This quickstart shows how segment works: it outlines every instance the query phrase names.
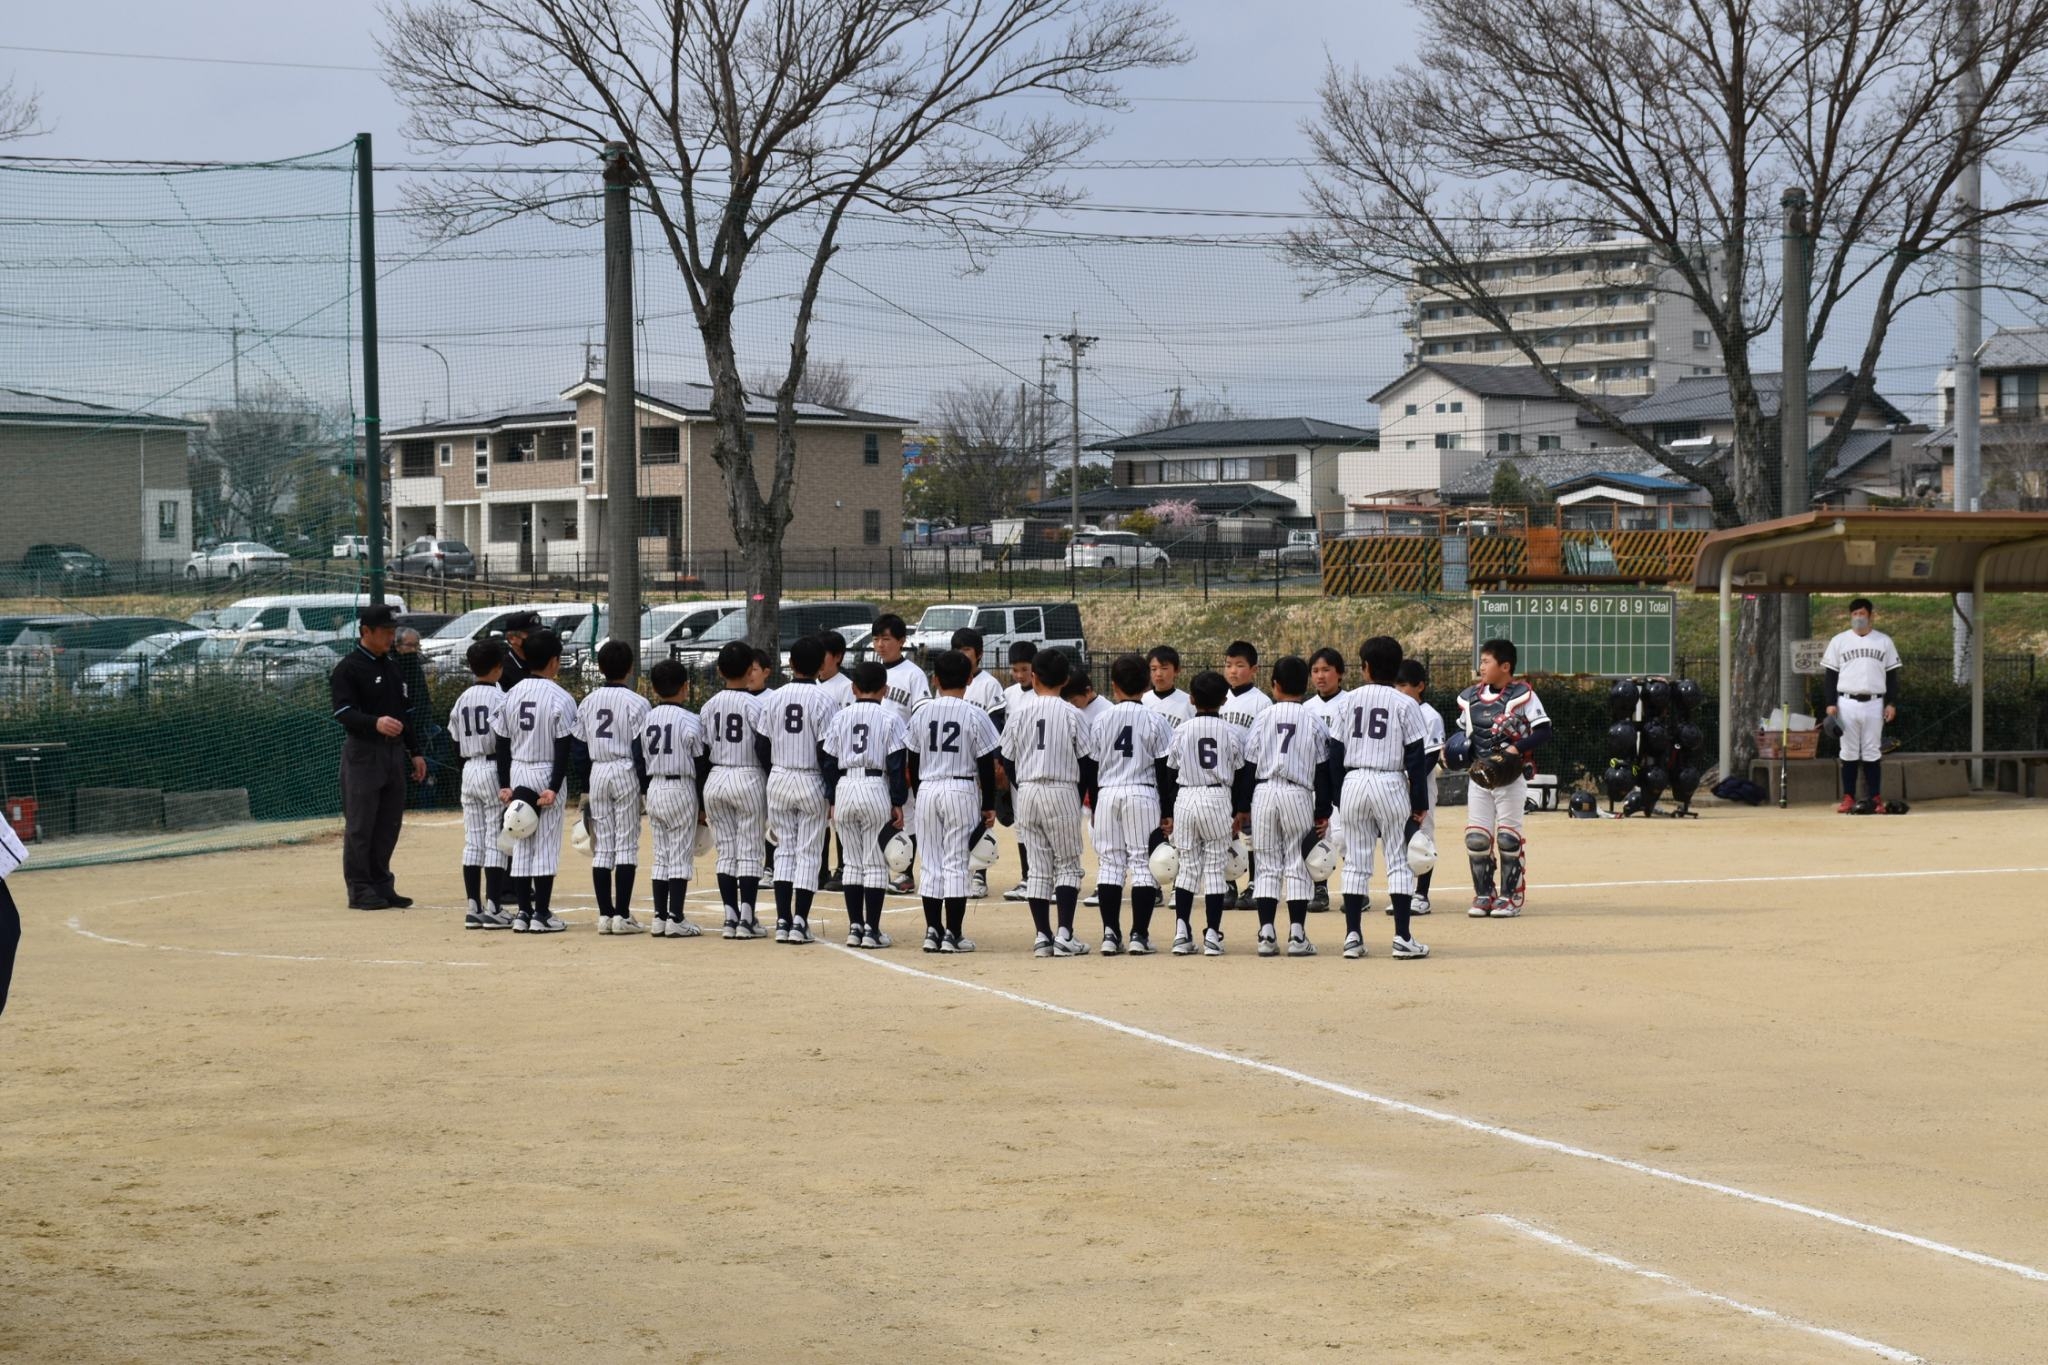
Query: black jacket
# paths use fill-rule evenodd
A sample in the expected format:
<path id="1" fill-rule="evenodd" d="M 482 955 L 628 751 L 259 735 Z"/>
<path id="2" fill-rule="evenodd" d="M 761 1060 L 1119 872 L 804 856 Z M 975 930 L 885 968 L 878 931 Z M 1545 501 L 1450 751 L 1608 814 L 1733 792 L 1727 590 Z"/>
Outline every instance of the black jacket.
<path id="1" fill-rule="evenodd" d="M 392 656 L 374 656 L 359 644 L 337 664 L 329 678 L 334 718 L 351 737 L 373 742 L 387 741 L 376 729 L 376 721 L 381 717 L 390 716 L 402 722 L 401 733 L 387 742 L 401 743 L 409 753 L 419 753 L 419 740 L 412 722 L 412 700 L 401 669 Z"/>

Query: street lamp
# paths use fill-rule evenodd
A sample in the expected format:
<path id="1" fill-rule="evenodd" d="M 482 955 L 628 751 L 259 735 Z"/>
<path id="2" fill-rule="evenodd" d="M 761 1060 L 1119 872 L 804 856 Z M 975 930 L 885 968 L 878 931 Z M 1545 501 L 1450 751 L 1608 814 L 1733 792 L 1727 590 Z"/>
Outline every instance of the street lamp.
<path id="1" fill-rule="evenodd" d="M 444 368 L 444 420 L 452 419 L 452 373 L 447 358 L 437 347 L 428 343 L 418 343 L 420 347 L 433 353 L 441 362 Z"/>

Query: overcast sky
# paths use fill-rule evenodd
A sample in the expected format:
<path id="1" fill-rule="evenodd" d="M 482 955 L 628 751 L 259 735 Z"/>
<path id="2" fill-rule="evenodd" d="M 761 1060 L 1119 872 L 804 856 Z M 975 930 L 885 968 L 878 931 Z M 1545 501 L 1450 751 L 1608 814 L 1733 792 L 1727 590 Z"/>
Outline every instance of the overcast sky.
<path id="1" fill-rule="evenodd" d="M 1367 396 L 1399 371 L 1402 343 L 1392 315 L 1362 299 L 1302 298 L 1302 282 L 1270 252 L 1165 245 L 1004 253 L 986 274 L 966 275 L 951 257 L 876 240 L 828 287 L 815 352 L 845 359 L 864 376 L 866 404 L 915 414 L 936 388 L 959 379 L 1036 383 L 1043 332 L 1065 330 L 1071 315 L 1096 336 L 1081 403 L 1093 430 L 1128 430 L 1174 386 L 1260 416 L 1293 413 L 1360 423 L 1374 418 Z M 64 6 L 10 6 L 0 70 L 41 91 L 50 135 L 12 149 L 42 156 L 200 160 L 283 158 L 338 145 L 360 130 L 375 134 L 380 161 L 405 156 L 400 110 L 376 70 L 374 7 L 293 0 L 85 0 Z M 310 313 L 308 289 L 345 289 L 345 268 L 242 267 L 241 261 L 348 251 L 338 228 L 265 239 L 194 225 L 156 260 L 156 237 L 93 243 L 94 257 L 66 243 L 39 242 L 49 257 L 85 258 L 71 277 L 15 271 L 0 286 L 58 313 L 108 319 L 161 312 L 162 328 L 110 366 L 108 333 L 37 335 L 4 348 L 12 375 L 110 398 L 165 396 L 165 406 L 190 410 L 225 400 L 232 370 L 217 363 L 231 327 L 267 334 Z M 583 344 L 603 316 L 590 245 L 534 224 L 494 238 L 497 259 L 466 262 L 444 253 L 392 275 L 381 292 L 386 328 L 386 411 L 390 421 L 549 397 L 580 373 Z M 1197 55 L 1186 67 L 1131 78 L 1132 105 L 1092 156 L 1159 159 L 1300 156 L 1316 83 L 1328 58 L 1381 70 L 1412 54 L 1413 14 L 1404 4 L 1298 0 L 1279 8 L 1229 0 L 1184 0 L 1174 5 Z M 1089 171 L 1072 177 L 1100 205 L 1294 212 L 1302 205 L 1300 169 Z M 166 193 L 195 224 L 206 200 L 217 214 L 341 209 L 333 183 L 279 187 L 277 177 L 224 184 L 107 188 L 67 179 L 51 194 L 88 220 Z M 642 274 L 643 376 L 702 378 L 695 337 L 676 317 L 680 293 L 657 259 Z M 346 363 L 343 309 L 330 314 L 340 341 L 253 346 L 243 358 L 243 380 L 329 393 Z M 1945 314 L 1931 309 L 1898 332 L 1884 387 L 1909 412 L 1925 411 L 1934 366 L 1948 354 Z M 1278 231 L 1282 220 L 1074 213 L 1063 226 L 1158 233 Z M 302 69 L 34 52 L 34 47 L 309 64 Z M 744 342 L 750 366 L 776 359 L 777 316 L 771 301 Z M 414 246 L 399 223 L 379 241 L 386 262 Z M 398 202 L 387 180 L 380 203 Z"/>

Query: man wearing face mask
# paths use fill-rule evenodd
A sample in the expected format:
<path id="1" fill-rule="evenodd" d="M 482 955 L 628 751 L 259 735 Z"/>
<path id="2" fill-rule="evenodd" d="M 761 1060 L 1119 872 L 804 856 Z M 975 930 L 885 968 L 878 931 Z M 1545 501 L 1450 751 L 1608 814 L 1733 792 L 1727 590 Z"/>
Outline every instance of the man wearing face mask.
<path id="1" fill-rule="evenodd" d="M 1882 794 L 1881 760 L 1883 726 L 1895 719 L 1902 660 L 1891 637 L 1873 628 L 1874 605 L 1864 597 L 1850 603 L 1850 629 L 1837 634 L 1827 645 L 1823 658 L 1827 715 L 1838 719 L 1843 796 L 1837 808 L 1840 813 L 1852 813 L 1858 805 L 1858 772 L 1866 775 L 1871 810 L 1883 814 L 1887 808 Z"/>

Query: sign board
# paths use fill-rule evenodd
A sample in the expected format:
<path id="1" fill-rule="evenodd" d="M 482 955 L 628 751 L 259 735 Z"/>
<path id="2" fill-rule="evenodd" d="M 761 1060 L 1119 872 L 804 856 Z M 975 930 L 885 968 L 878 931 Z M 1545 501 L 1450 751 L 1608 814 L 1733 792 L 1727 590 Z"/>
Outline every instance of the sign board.
<path id="1" fill-rule="evenodd" d="M 1915 580 L 1932 578 L 1936 554 L 1936 546 L 1898 546 L 1893 549 L 1888 567 L 1888 577 L 1892 579 Z"/>
<path id="2" fill-rule="evenodd" d="M 1614 677 L 1669 676 L 1675 668 L 1676 597 L 1668 591 L 1578 592 L 1554 591 L 1479 594 L 1475 601 L 1475 667 L 1479 645 L 1491 638 L 1507 638 L 1517 645 L 1519 673 L 1574 674 Z"/>
<path id="3" fill-rule="evenodd" d="M 1825 640 L 1808 638 L 1792 642 L 1792 667 L 1795 674 L 1810 676 L 1819 676 L 1825 671 L 1822 662 L 1827 644 Z"/>

